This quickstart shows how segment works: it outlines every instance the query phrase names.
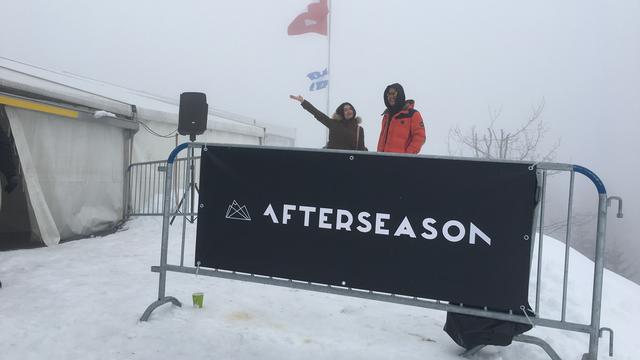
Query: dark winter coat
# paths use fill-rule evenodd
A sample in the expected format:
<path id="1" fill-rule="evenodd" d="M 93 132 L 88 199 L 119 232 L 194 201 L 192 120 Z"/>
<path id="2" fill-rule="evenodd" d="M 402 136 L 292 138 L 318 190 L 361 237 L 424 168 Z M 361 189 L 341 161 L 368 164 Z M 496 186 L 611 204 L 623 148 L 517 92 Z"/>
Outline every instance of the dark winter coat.
<path id="1" fill-rule="evenodd" d="M 14 161 L 13 156 L 11 141 L 8 136 L 0 126 L 0 174 L 4 175 L 7 181 L 7 183 L 5 187 L 5 191 L 10 192 L 14 189 L 17 184 L 17 175 L 16 166 Z"/>
<path id="2" fill-rule="evenodd" d="M 331 118 L 320 111 L 305 99 L 301 104 L 303 108 L 313 115 L 319 121 L 329 129 L 329 139 L 326 148 L 329 149 L 355 150 L 368 151 L 364 144 L 364 130 L 358 125 L 362 120 L 358 117 L 347 120 L 337 113 Z"/>

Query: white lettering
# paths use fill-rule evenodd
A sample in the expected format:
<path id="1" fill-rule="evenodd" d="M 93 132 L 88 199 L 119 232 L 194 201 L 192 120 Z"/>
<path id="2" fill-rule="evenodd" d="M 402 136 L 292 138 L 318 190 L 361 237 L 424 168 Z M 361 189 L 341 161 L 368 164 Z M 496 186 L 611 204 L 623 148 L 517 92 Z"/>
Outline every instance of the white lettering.
<path id="1" fill-rule="evenodd" d="M 351 226 L 353 222 L 353 217 L 351 213 L 349 211 L 341 209 L 337 209 L 336 216 L 336 230 L 340 230 L 345 229 L 343 230 L 351 231 Z M 347 222 L 343 221 L 343 217 L 347 217 Z"/>
<path id="2" fill-rule="evenodd" d="M 371 215 L 370 213 L 366 212 L 360 212 L 358 215 L 358 219 L 361 224 L 361 225 L 356 228 L 359 232 L 366 233 L 371 231 L 372 227 L 371 222 L 367 220 Z"/>
<path id="3" fill-rule="evenodd" d="M 283 209 L 282 224 L 287 224 L 289 219 L 291 219 L 291 217 L 289 213 L 290 210 L 296 210 L 296 205 L 283 204 Z"/>
<path id="4" fill-rule="evenodd" d="M 444 236 L 448 241 L 453 242 L 457 242 L 461 240 L 465 235 L 465 229 L 462 223 L 456 220 L 450 220 L 445 223 L 442 230 Z M 451 226 L 457 227 L 459 231 L 459 232 L 456 236 L 452 236 L 449 231 L 450 227 L 453 227 Z"/>
<path id="5" fill-rule="evenodd" d="M 483 232 L 476 226 L 471 221 L 470 226 L 470 236 L 469 243 L 471 244 L 475 244 L 476 235 L 477 236 L 478 236 L 489 245 L 491 245 L 491 238 L 488 236 Z"/>
<path id="6" fill-rule="evenodd" d="M 333 213 L 333 209 L 327 208 L 320 208 L 319 213 L 319 225 L 318 223 L 319 228 L 332 229 L 332 225 L 331 224 L 326 222 L 327 220 L 327 215 Z"/>
<path id="7" fill-rule="evenodd" d="M 407 236 L 414 239 L 417 237 L 412 224 L 408 216 L 404 216 L 401 222 L 395 230 L 388 228 L 391 214 L 385 213 L 372 213 L 364 211 L 357 213 L 357 224 L 354 220 L 356 216 L 349 209 L 338 209 L 286 204 L 282 204 L 282 225 L 290 225 L 292 218 L 296 224 L 298 215 L 296 210 L 304 214 L 303 227 L 310 227 L 311 217 L 317 213 L 318 221 L 317 228 L 349 231 L 353 231 L 353 227 L 361 233 L 369 233 L 373 230 L 376 235 L 384 235 L 388 236 L 392 233 L 394 237 Z M 483 242 L 491 247 L 492 238 L 472 222 L 469 222 L 468 228 L 459 220 L 447 220 L 442 227 L 436 224 L 441 222 L 429 216 L 421 220 L 424 231 L 420 233 L 421 237 L 428 240 L 443 238 L 450 242 L 455 243 L 461 242 L 469 234 L 468 243 L 472 245 Z M 273 206 L 270 202 L 262 215 L 268 217 L 275 225 L 280 223 Z"/>
<path id="8" fill-rule="evenodd" d="M 375 226 L 375 234 L 383 235 L 387 235 L 389 234 L 389 230 L 383 228 L 384 226 L 384 221 L 382 220 L 386 220 L 390 219 L 390 214 L 380 213 L 376 213 Z"/>
<path id="9" fill-rule="evenodd" d="M 298 208 L 299 210 L 304 212 L 304 226 L 308 228 L 309 224 L 310 213 L 315 213 L 316 209 L 315 207 L 303 206 L 299 206 Z"/>
<path id="10" fill-rule="evenodd" d="M 435 239 L 438 235 L 438 234 L 437 230 L 433 227 L 431 225 L 436 223 L 436 220 L 432 218 L 425 218 L 422 223 L 423 227 L 427 232 L 425 232 L 421 233 L 421 236 L 426 239 L 431 240 Z"/>
<path id="11" fill-rule="evenodd" d="M 405 216 L 402 222 L 394 234 L 397 237 L 403 235 L 408 235 L 412 238 L 416 238 L 416 236 L 414 230 L 413 230 L 411 225 L 409 219 Z"/>
<path id="12" fill-rule="evenodd" d="M 279 223 L 275 213 L 271 204 L 269 204 L 263 215 L 266 216 L 270 216 L 273 223 L 277 224 Z"/>

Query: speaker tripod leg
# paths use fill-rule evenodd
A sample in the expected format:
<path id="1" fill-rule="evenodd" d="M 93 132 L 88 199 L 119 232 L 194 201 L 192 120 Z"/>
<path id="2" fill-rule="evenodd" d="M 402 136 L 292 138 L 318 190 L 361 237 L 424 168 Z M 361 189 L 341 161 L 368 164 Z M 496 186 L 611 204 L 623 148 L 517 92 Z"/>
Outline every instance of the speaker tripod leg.
<path id="1" fill-rule="evenodd" d="M 195 201 L 194 196 L 195 198 L 195 192 L 199 193 L 198 185 L 195 182 L 190 185 L 191 197 L 191 212 L 190 219 L 188 219 L 189 222 L 193 224 L 197 220 L 197 216 L 193 215 L 195 214 L 194 209 Z"/>
<path id="2" fill-rule="evenodd" d="M 186 220 L 193 224 L 197 218 L 193 215 L 194 213 L 195 191 L 199 193 L 199 189 L 197 183 L 191 182 L 188 189 L 183 193 L 181 198 L 176 208 L 176 212 L 179 213 L 183 203 L 187 197 L 187 193 L 190 192 L 190 198 L 191 200 L 190 209 L 191 214 L 189 219 Z M 174 215 L 170 221 L 170 225 L 172 225 L 175 219 L 176 215 Z"/>
<path id="3" fill-rule="evenodd" d="M 194 178 L 195 174 L 194 148 L 192 146 L 190 149 L 190 186 L 189 186 L 191 202 L 190 203 L 190 222 L 192 225 L 195 221 L 194 217 L 194 213 L 195 189 L 195 182 Z"/>
<path id="4" fill-rule="evenodd" d="M 185 198 L 185 197 L 184 193 L 178 204 L 176 208 L 176 212 L 177 212 L 181 211 L 179 210 L 182 205 L 183 202 Z M 172 225 L 177 215 L 175 215 L 171 218 L 170 223 L 170 225 Z"/>

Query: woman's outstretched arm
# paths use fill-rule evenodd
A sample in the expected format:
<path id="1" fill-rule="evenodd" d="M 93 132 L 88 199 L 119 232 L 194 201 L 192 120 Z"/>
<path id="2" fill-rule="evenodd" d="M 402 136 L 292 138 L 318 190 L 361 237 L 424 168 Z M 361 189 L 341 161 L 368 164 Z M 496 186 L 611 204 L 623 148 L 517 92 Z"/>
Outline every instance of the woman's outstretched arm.
<path id="1" fill-rule="evenodd" d="M 290 98 L 296 100 L 300 102 L 303 108 L 313 115 L 316 119 L 326 126 L 330 127 L 334 124 L 333 120 L 316 108 L 309 102 L 305 100 L 302 96 L 298 95 L 299 96 L 290 95 Z"/>

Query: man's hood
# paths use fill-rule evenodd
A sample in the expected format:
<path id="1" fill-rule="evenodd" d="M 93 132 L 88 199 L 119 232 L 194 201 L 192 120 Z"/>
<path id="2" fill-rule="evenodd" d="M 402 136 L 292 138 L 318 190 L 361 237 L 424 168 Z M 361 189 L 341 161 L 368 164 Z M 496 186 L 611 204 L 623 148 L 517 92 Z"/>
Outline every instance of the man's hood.
<path id="1" fill-rule="evenodd" d="M 385 104 L 388 111 L 392 113 L 396 113 L 401 110 L 402 110 L 405 104 L 405 93 L 403 87 L 399 83 L 395 83 L 386 87 L 383 95 Z M 392 108 L 387 99 L 387 93 L 392 87 L 397 91 L 398 95 L 397 95 L 395 104 Z"/>

